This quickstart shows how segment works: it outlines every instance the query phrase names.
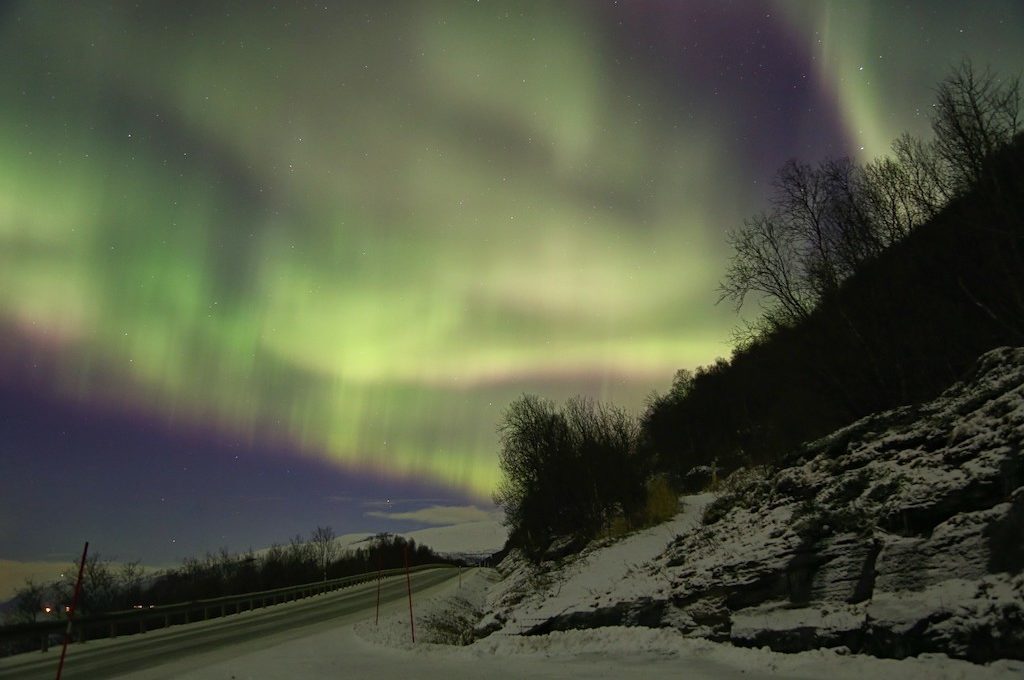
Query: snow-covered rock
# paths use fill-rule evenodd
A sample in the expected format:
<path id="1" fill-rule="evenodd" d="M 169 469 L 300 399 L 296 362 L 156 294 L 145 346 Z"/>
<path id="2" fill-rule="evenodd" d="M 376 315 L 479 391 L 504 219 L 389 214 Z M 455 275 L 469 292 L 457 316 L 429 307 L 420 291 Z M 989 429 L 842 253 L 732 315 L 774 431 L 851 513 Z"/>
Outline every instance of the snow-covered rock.
<path id="1" fill-rule="evenodd" d="M 688 635 L 787 652 L 831 646 L 888 657 L 938 653 L 980 662 L 1003 658 L 1024 658 L 1024 348 L 1001 348 L 983 355 L 972 374 L 931 402 L 872 415 L 796 451 L 780 469 L 736 474 L 722 495 L 684 497 L 685 511 L 673 521 L 610 545 L 594 544 L 577 556 L 533 567 L 513 554 L 503 563 L 504 587 L 496 589 L 485 625 L 478 631 L 521 634 L 606 626 L 672 627 Z"/>

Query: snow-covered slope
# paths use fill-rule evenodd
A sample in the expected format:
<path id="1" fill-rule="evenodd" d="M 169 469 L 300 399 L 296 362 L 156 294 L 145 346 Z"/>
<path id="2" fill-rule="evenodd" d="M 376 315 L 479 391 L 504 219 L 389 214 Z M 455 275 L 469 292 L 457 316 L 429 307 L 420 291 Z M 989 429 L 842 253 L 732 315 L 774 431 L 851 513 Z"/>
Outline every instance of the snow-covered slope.
<path id="1" fill-rule="evenodd" d="M 713 500 L 705 496 L 684 498 L 684 511 L 671 522 L 610 545 L 594 544 L 577 557 L 533 567 L 513 554 L 501 566 L 505 582 L 491 595 L 491 613 L 480 625 L 477 633 L 525 634 L 607 626 L 672 627 L 689 636 L 789 652 L 830 646 L 895 658 L 936 652 L 980 662 L 1001 658 L 1024 659 L 1024 373 L 1024 349 L 1003 349 L 982 356 L 973 374 L 930 403 L 869 416 L 795 453 L 786 467 L 776 471 L 748 471 L 731 479 L 726 491 Z"/>
<path id="2" fill-rule="evenodd" d="M 461 618 L 483 604 L 495 585 L 488 570 L 473 570 L 427 591 L 415 593 L 415 644 L 412 640 L 406 600 L 384 604 L 379 619 L 372 608 L 364 613 L 318 629 L 307 628 L 298 636 L 293 630 L 279 630 L 258 640 L 164 663 L 122 677 L 126 680 L 227 680 L 291 680 L 295 678 L 350 678 L 442 680 L 515 679 L 523 678 L 633 680 L 682 677 L 691 680 L 770 680 L 780 678 L 855 680 L 870 677 L 910 680 L 999 680 L 1021 676 L 1024 663 L 1003 661 L 985 667 L 937 656 L 899 661 L 838 653 L 828 650 L 783 655 L 763 649 L 744 649 L 700 639 L 688 639 L 671 629 L 609 627 L 598 629 L 563 631 L 537 636 L 493 635 L 465 646 L 451 644 Z M 283 609 L 299 603 L 277 605 Z"/>

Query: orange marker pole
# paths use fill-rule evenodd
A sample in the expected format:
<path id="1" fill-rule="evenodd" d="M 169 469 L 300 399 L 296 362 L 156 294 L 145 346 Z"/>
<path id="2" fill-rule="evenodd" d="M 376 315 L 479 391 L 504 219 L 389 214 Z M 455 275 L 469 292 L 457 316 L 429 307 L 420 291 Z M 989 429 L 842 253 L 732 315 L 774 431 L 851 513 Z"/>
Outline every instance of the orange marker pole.
<path id="1" fill-rule="evenodd" d="M 78 602 L 80 595 L 85 562 L 89 543 L 85 542 L 78 573 L 75 588 L 71 605 L 67 613 L 68 620 L 65 632 L 63 645 L 56 676 L 56 680 L 61 680 L 62 671 L 65 661 L 66 652 L 72 633 L 72 619 L 77 607 Z"/>

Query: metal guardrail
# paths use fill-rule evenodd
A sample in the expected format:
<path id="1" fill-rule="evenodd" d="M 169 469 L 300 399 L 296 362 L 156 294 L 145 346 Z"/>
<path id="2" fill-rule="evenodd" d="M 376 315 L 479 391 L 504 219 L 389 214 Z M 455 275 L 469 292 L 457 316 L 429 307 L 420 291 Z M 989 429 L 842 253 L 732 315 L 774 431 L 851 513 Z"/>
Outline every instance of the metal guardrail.
<path id="1" fill-rule="evenodd" d="M 104 638 L 144 633 L 150 630 L 216 618 L 304 598 L 375 580 L 380 573 L 381 578 L 404 574 L 404 567 L 376 572 L 370 572 L 331 580 L 250 593 L 121 611 L 81 616 L 73 619 L 72 630 L 74 642 L 84 642 L 89 639 Z M 41 651 L 47 651 L 51 638 L 61 636 L 67 628 L 67 620 L 58 618 L 51 621 L 35 622 L 0 627 L 0 657 L 28 649 L 5 652 L 6 644 L 36 640 Z M 408 571 L 413 572 L 452 565 L 440 564 L 412 566 Z"/>

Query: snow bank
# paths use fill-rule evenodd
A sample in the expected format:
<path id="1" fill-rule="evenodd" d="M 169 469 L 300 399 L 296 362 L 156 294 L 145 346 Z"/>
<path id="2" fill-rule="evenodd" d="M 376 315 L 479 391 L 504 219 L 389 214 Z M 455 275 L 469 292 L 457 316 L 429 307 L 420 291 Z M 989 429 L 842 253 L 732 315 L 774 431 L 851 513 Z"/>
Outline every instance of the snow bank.
<path id="1" fill-rule="evenodd" d="M 361 641 L 383 655 L 398 652 L 416 666 L 415 678 L 456 678 L 468 670 L 477 677 L 504 678 L 576 678 L 580 677 L 634 679 L 655 677 L 722 678 L 767 678 L 771 677 L 857 679 L 871 676 L 904 678 L 911 680 L 996 679 L 1018 677 L 1024 672 L 1024 662 L 1002 661 L 985 667 L 939 655 L 928 655 L 898 661 L 851 654 L 845 649 L 826 649 L 784 655 L 767 649 L 748 649 L 698 638 L 687 638 L 678 629 L 612 626 L 594 629 L 558 631 L 540 635 L 493 634 L 462 647 L 409 641 L 408 616 L 398 610 L 375 624 L 370 620 L 356 624 L 354 630 Z M 420 605 L 423 616 L 417 615 L 418 630 L 429 628 L 418 623 L 437 613 L 463 610 L 467 601 L 476 606 L 507 596 L 509 587 L 488 571 L 480 570 L 466 577 L 461 588 L 453 587 Z M 380 677 L 392 677 L 385 671 Z"/>

